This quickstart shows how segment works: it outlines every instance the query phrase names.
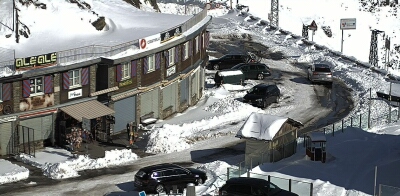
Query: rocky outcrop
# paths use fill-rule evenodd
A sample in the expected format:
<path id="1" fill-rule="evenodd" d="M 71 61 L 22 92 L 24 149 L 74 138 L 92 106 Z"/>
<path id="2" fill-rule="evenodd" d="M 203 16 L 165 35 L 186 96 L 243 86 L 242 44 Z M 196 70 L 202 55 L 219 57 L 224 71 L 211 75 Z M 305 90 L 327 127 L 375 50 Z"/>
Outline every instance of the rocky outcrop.
<path id="1" fill-rule="evenodd" d="M 141 4 L 143 4 L 139 1 L 141 0 L 123 0 L 126 2 L 134 6 L 139 9 L 141 9 Z M 157 1 L 158 0 L 144 0 L 145 2 L 149 2 L 149 3 L 157 12 L 161 12 L 158 6 Z"/>
<path id="2" fill-rule="evenodd" d="M 105 21 L 105 18 L 103 17 L 99 17 L 97 20 L 92 23 L 92 24 L 98 31 L 103 30 L 103 28 L 107 25 Z"/>

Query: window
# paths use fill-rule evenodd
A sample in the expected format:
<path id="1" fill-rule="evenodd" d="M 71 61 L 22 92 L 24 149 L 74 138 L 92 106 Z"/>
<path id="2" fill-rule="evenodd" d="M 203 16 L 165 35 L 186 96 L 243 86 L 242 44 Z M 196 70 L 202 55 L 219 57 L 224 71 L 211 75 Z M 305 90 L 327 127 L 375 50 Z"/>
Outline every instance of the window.
<path id="1" fill-rule="evenodd" d="M 202 43 L 204 49 L 205 47 L 205 33 L 203 33 L 202 38 Z"/>
<path id="2" fill-rule="evenodd" d="M 127 63 L 122 64 L 121 68 L 122 74 L 122 80 L 130 79 L 131 77 L 131 64 L 129 62 L 125 62 Z"/>
<path id="3" fill-rule="evenodd" d="M 80 87 L 81 85 L 81 70 L 79 69 L 75 70 L 70 70 L 69 73 L 69 86 L 70 90 L 72 88 Z"/>
<path id="4" fill-rule="evenodd" d="M 37 77 L 39 78 L 34 78 L 30 79 L 30 92 L 31 96 L 33 94 L 42 94 L 43 92 L 43 78 L 41 77 Z"/>
<path id="5" fill-rule="evenodd" d="M 175 47 L 168 50 L 169 56 L 169 60 L 168 64 L 169 66 L 174 64 L 175 60 L 175 48 Z"/>
<path id="6" fill-rule="evenodd" d="M 184 50 L 185 48 L 184 53 L 184 59 L 186 60 L 189 56 L 189 42 L 186 42 L 184 45 Z"/>
<path id="7" fill-rule="evenodd" d="M 176 174 L 179 175 L 187 175 L 187 172 L 181 169 L 175 169 Z"/>
<path id="8" fill-rule="evenodd" d="M 198 36 L 195 38 L 196 48 L 195 52 L 198 53 L 199 52 L 199 48 L 198 44 L 200 44 L 199 40 L 199 36 Z"/>
<path id="9" fill-rule="evenodd" d="M 0 84 L 0 102 L 4 101 L 3 100 L 3 95 L 2 97 L 3 93 L 3 88 L 2 90 L 3 87 L 1 83 Z"/>
<path id="10" fill-rule="evenodd" d="M 155 56 L 154 54 L 149 56 L 148 57 L 148 72 L 151 72 L 155 70 Z"/>

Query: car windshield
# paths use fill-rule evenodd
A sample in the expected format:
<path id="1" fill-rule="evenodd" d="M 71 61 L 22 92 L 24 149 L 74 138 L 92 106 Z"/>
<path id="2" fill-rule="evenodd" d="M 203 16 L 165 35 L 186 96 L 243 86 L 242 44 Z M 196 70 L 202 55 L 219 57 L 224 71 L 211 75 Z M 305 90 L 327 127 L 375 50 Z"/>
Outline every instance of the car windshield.
<path id="1" fill-rule="evenodd" d="M 266 93 L 266 89 L 264 88 L 255 87 L 251 89 L 250 89 L 248 93 L 251 94 L 260 95 L 264 95 Z"/>
<path id="2" fill-rule="evenodd" d="M 331 72 L 330 68 L 326 67 L 320 67 L 316 66 L 315 69 L 316 72 Z"/>
<path id="3" fill-rule="evenodd" d="M 274 184 L 273 183 L 269 183 L 271 184 L 265 186 L 265 187 L 268 191 L 268 195 L 273 195 L 281 191 L 281 189 Z"/>
<path id="4" fill-rule="evenodd" d="M 232 69 L 239 69 L 245 64 L 238 64 L 234 66 L 233 65 Z"/>

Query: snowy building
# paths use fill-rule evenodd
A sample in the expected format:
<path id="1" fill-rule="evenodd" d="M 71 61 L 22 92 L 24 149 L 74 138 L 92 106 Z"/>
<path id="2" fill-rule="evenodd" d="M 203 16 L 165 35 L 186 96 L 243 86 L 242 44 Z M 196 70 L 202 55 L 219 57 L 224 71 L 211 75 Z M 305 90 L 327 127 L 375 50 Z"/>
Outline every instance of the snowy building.
<path id="1" fill-rule="evenodd" d="M 125 130 L 127 123 L 139 124 L 146 119 L 163 119 L 177 112 L 181 112 L 198 101 L 204 88 L 204 66 L 208 59 L 206 51 L 209 40 L 209 34 L 206 30 L 211 18 L 204 9 L 199 14 L 188 16 L 177 16 L 159 13 L 147 13 L 152 23 L 143 28 L 143 33 L 139 33 L 141 28 L 137 27 L 137 31 L 125 32 L 129 34 L 130 40 L 110 47 L 92 45 L 60 51 L 55 51 L 28 57 L 16 58 L 13 65 L 7 65 L 13 74 L 5 74 L 0 80 L 1 89 L 0 144 L 0 155 L 15 154 L 52 145 L 64 145 L 66 135 L 72 127 L 77 126 L 91 130 L 98 138 L 106 140 L 110 135 L 119 133 Z M 142 12 L 136 12 L 139 18 Z"/>
<path id="2" fill-rule="evenodd" d="M 296 152 L 297 142 L 296 143 L 298 129 L 303 126 L 301 123 L 290 118 L 277 116 L 266 114 L 253 112 L 236 134 L 237 138 L 246 139 L 245 156 L 245 168 L 251 168 L 265 162 L 275 162 L 292 155 Z"/>

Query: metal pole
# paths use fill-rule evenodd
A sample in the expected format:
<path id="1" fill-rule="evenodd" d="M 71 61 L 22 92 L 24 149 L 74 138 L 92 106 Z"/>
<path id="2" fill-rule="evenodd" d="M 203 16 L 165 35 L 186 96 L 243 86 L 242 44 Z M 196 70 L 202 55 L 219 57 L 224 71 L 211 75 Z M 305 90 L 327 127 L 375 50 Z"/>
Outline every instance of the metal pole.
<path id="1" fill-rule="evenodd" d="M 388 54 L 387 59 L 387 66 L 389 70 L 390 62 L 390 45 L 388 49 L 387 48 L 388 53 L 386 54 Z M 390 44 L 390 38 L 388 38 L 389 40 L 389 46 Z"/>
<path id="2" fill-rule="evenodd" d="M 390 82 L 389 97 L 389 124 L 391 121 L 391 94 L 392 86 L 392 82 Z"/>
<path id="3" fill-rule="evenodd" d="M 373 196 L 376 196 L 376 188 L 377 174 L 377 166 L 375 166 L 375 172 L 374 185 L 374 192 Z"/>
<path id="4" fill-rule="evenodd" d="M 313 37 L 315 33 L 315 30 L 312 30 L 312 40 L 313 42 Z"/>
<path id="5" fill-rule="evenodd" d="M 368 128 L 372 127 L 371 126 L 370 120 L 371 112 L 371 106 L 372 102 L 371 104 L 372 97 L 372 93 L 371 88 L 369 90 L 370 94 L 369 101 L 368 116 Z"/>
<path id="6" fill-rule="evenodd" d="M 342 30 L 342 34 L 341 43 L 341 53 L 343 53 L 343 42 L 344 42 L 343 38 L 344 34 L 344 30 Z"/>

